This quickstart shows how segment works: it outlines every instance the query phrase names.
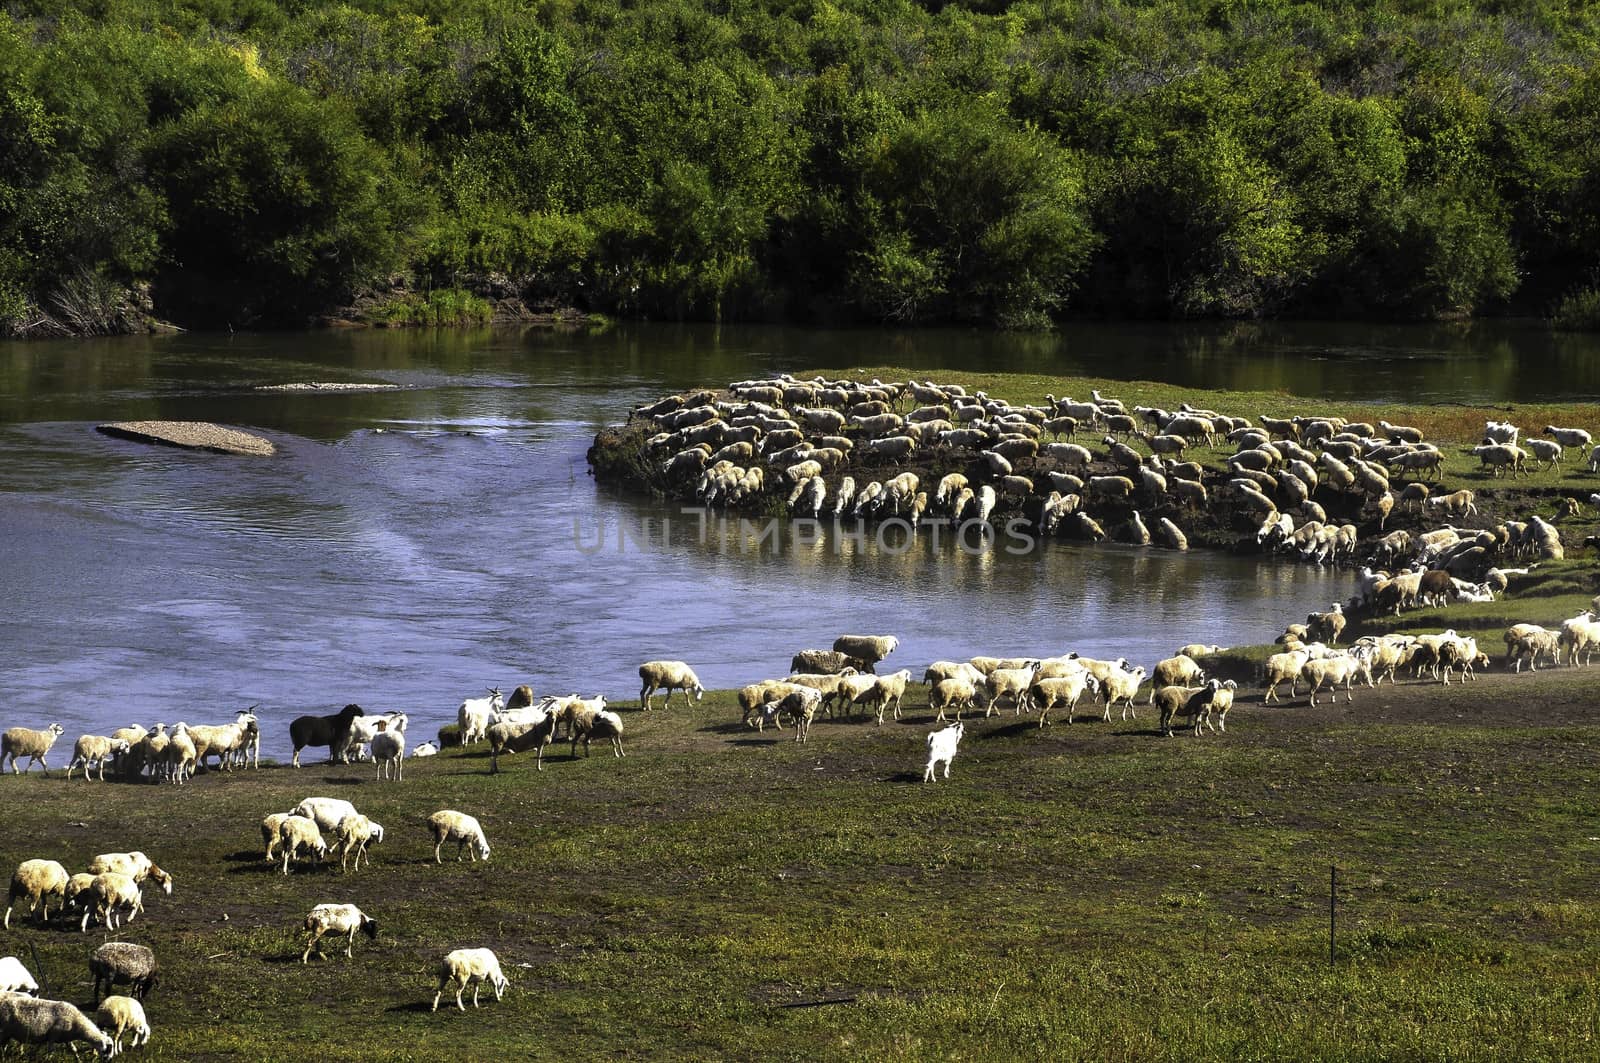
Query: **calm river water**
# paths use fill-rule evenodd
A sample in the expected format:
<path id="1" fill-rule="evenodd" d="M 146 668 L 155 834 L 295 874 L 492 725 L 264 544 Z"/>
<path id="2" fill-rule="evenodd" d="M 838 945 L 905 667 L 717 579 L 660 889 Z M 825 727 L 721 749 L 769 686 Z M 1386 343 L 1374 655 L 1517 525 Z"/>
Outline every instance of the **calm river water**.
<path id="1" fill-rule="evenodd" d="M 286 720 L 356 701 L 369 709 L 411 712 L 414 742 L 451 720 L 460 698 L 527 681 L 540 693 L 636 695 L 636 664 L 653 656 L 686 658 L 711 687 L 782 674 L 794 650 L 827 645 L 841 632 L 894 632 L 902 640 L 892 668 L 977 654 L 1122 653 L 1148 666 L 1186 641 L 1261 642 L 1291 619 L 1347 595 L 1347 575 L 1223 556 L 1053 544 L 1029 551 L 974 550 L 926 536 L 910 547 L 846 529 L 760 540 L 736 521 L 707 520 L 596 490 L 583 455 L 596 429 L 663 391 L 806 367 L 896 363 L 952 375 L 964 368 L 1073 372 L 1338 397 L 1513 401 L 1600 395 L 1596 344 L 1505 325 L 1463 329 L 1282 325 L 1181 329 L 1164 326 L 1082 327 L 1047 336 L 626 325 L 602 332 L 384 332 L 168 337 L 0 345 L 0 726 L 64 724 L 54 764 L 65 764 L 73 737 L 134 722 L 225 721 L 234 709 L 260 702 L 268 755 L 287 755 Z M 204 419 L 253 428 L 280 444 L 280 456 L 265 460 L 190 453 L 109 439 L 92 430 L 104 420 Z M 402 384 L 398 392 L 325 394 L 258 392 L 258 385 L 327 380 Z"/>

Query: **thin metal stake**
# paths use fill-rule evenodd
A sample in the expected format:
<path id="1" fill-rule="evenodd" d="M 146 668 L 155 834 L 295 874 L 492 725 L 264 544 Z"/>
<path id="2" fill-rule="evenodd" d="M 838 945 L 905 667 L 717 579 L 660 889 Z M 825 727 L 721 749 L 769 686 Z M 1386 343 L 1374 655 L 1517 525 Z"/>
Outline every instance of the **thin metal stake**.
<path id="1" fill-rule="evenodd" d="M 1329 925 L 1329 962 L 1331 968 L 1336 962 L 1335 945 L 1337 871 L 1335 865 L 1330 865 Z"/>

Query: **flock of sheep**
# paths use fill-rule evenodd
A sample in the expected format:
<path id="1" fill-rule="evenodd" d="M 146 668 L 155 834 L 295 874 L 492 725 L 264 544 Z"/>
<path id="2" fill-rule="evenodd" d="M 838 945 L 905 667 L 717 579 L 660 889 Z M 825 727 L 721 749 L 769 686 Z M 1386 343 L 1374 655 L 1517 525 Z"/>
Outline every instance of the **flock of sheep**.
<path id="1" fill-rule="evenodd" d="M 714 506 L 756 509 L 782 499 L 796 516 L 904 519 L 914 529 L 927 520 L 988 524 L 1006 518 L 1023 520 L 1038 533 L 1187 549 L 1196 513 L 1259 549 L 1279 551 L 1316 563 L 1354 563 L 1364 551 L 1376 561 L 1398 565 L 1448 555 L 1452 573 L 1477 589 L 1499 557 L 1561 557 L 1563 547 L 1553 523 L 1536 516 L 1476 532 L 1448 526 L 1423 534 L 1387 528 L 1393 513 L 1464 519 L 1477 513 L 1473 491 L 1438 489 L 1446 454 L 1415 427 L 1326 416 L 1252 417 L 1181 405 L 1175 411 L 1135 405 L 1093 391 L 1088 401 L 1046 395 L 1042 405 L 1015 405 L 953 383 L 799 379 L 787 375 L 663 398 L 632 412 L 645 425 L 648 486 Z M 1600 470 L 1600 451 L 1585 428 L 1549 426 L 1535 439 L 1508 422 L 1488 421 L 1473 453 L 1491 476 L 1517 476 L 1538 465 L 1559 467 L 1572 448 L 1585 452 L 1590 472 Z M 1208 465 L 1186 458 L 1186 451 L 1226 445 L 1232 452 Z M 1566 495 L 1563 511 L 1576 512 L 1585 503 L 1579 495 Z"/>
<path id="2" fill-rule="evenodd" d="M 88 960 L 95 987 L 93 1019 L 69 1001 L 39 998 L 39 982 L 17 956 L 0 957 L 0 1043 L 52 1044 L 86 1042 L 107 1058 L 122 1052 L 124 1034 L 132 1034 L 131 1048 L 148 1043 L 152 1031 L 142 1003 L 157 982 L 158 964 L 150 947 L 115 940 L 98 947 Z M 90 861 L 86 872 L 71 875 L 56 859 L 24 859 L 13 873 L 2 925 L 9 932 L 13 908 L 21 901 L 47 925 L 54 903 L 57 919 L 81 909 L 80 932 L 97 920 L 110 931 L 144 913 L 142 886 L 152 881 L 171 894 L 173 878 L 141 851 L 100 854 Z M 334 798 L 312 796 L 288 812 L 269 815 L 260 824 L 269 865 L 282 853 L 284 875 L 295 858 L 316 863 L 337 854 L 344 869 L 353 854 L 357 872 L 370 844 L 383 841 L 383 827 L 357 811 L 351 802 Z M 471 986 L 475 1008 L 480 987 L 487 982 L 500 1000 L 508 984 L 493 951 L 485 947 L 452 950 L 438 963 L 434 1011 L 442 995 L 454 984 L 458 1006 L 464 1010 L 461 993 Z M 358 932 L 376 938 L 378 923 L 352 903 L 321 903 L 312 908 L 302 923 L 309 935 L 300 961 L 307 964 L 312 954 L 325 958 L 321 945 L 324 937 L 344 938 L 349 958 Z M 442 862 L 441 847 L 455 841 L 458 861 L 465 852 L 474 862 L 489 859 L 490 846 L 476 818 L 454 810 L 440 810 L 427 819 L 436 862 Z M 107 995 L 118 983 L 130 986 L 130 996 Z M 329 831 L 336 842 L 331 848 L 321 832 Z"/>

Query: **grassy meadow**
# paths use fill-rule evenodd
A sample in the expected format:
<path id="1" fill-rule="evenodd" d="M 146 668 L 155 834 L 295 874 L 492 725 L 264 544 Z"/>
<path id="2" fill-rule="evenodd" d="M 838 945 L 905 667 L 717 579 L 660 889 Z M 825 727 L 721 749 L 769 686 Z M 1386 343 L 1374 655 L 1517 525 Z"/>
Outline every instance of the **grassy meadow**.
<path id="1" fill-rule="evenodd" d="M 112 935 L 154 947 L 163 975 L 146 1004 L 156 1035 L 143 1054 L 164 1059 L 474 1059 L 505 1052 L 537 1058 L 1048 1059 L 1593 1059 L 1600 1031 L 1595 959 L 1600 953 L 1600 764 L 1592 673 L 1544 669 L 1532 676 L 1489 675 L 1467 686 L 1414 683 L 1357 692 L 1353 704 L 1264 706 L 1245 689 L 1223 735 L 1157 737 L 1150 709 L 1108 724 L 1089 711 L 1040 731 L 1032 717 L 972 718 L 949 782 L 920 781 L 931 715 L 914 692 L 901 721 L 819 720 L 808 744 L 742 727 L 731 692 L 644 715 L 624 702 L 628 756 L 513 758 L 493 777 L 481 746 L 409 763 L 404 783 L 378 783 L 369 764 L 202 775 L 183 788 L 23 776 L 0 779 L 10 816 L 0 862 L 51 856 L 77 871 L 98 851 L 141 848 L 176 876 L 173 896 L 147 893 L 147 914 Z M 286 877 L 262 863 L 258 820 L 314 793 L 349 798 L 388 830 L 368 869 L 299 868 Z M 22 957 L 51 995 L 89 1004 L 86 954 L 108 934 L 28 917 L 19 906 L 2 951 Z M 452 947 L 494 947 L 512 983 L 503 1002 L 430 1014 L 432 966 Z M 381 936 L 302 967 L 303 914 L 321 901 L 355 901 L 380 922 Z M 494 849 L 488 863 L 433 863 L 424 817 L 444 806 L 478 815 Z M 1337 959 L 1328 962 L 1329 865 L 1339 867 Z"/>

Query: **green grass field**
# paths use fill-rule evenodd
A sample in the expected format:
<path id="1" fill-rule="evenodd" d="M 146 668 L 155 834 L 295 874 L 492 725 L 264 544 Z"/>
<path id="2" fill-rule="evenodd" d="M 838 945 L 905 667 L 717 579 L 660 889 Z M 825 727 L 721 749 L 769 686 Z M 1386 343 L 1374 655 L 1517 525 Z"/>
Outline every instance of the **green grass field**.
<path id="1" fill-rule="evenodd" d="M 1570 668 L 1449 686 L 1417 683 L 1357 692 L 1354 704 L 1265 707 L 1244 690 L 1224 735 L 1157 737 L 1148 708 L 1134 721 L 1101 722 L 1094 712 L 1040 731 L 1029 716 L 972 720 L 949 782 L 921 783 L 929 712 L 910 698 L 902 722 L 819 721 L 808 744 L 742 727 L 729 692 L 645 715 L 625 706 L 628 757 L 510 759 L 494 777 L 482 752 L 457 750 L 409 764 L 405 783 L 378 784 L 368 764 L 202 775 L 183 788 L 27 777 L 0 779 L 9 815 L 0 861 L 51 856 L 77 871 L 98 851 L 142 848 L 176 876 L 174 895 L 147 895 L 147 914 L 116 934 L 157 949 L 163 979 L 146 1003 L 156 1035 L 144 1054 L 169 1059 L 631 1058 L 958 1059 L 1594 1059 L 1600 1027 L 1595 961 L 1600 954 L 1600 741 L 1593 674 Z M 258 820 L 313 793 L 347 797 L 388 829 L 369 870 L 299 869 L 285 877 L 261 862 Z M 3 947 L 43 975 L 48 993 L 88 1005 L 87 952 L 107 934 L 39 923 L 18 907 Z M 496 949 L 513 984 L 504 1002 L 429 1014 L 433 966 L 446 950 L 483 944 Z M 314 903 L 354 900 L 381 922 L 380 939 L 302 967 L 303 915 Z M 478 815 L 495 850 L 487 864 L 433 863 L 424 817 L 445 806 Z M 1328 964 L 1329 865 L 1339 867 L 1337 962 Z"/>

